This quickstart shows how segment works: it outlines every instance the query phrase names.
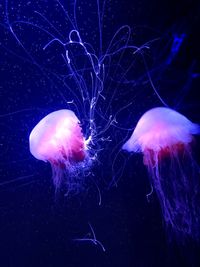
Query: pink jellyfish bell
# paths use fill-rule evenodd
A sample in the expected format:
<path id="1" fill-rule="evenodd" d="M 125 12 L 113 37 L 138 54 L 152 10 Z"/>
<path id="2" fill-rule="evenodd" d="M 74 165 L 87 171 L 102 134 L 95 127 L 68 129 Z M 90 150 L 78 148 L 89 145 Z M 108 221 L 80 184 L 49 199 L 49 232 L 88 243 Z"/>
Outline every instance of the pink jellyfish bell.
<path id="1" fill-rule="evenodd" d="M 37 159 L 50 162 L 52 167 L 53 179 L 56 188 L 58 188 L 62 182 L 64 176 L 81 163 L 83 163 L 86 156 L 85 140 L 82 133 L 78 118 L 76 116 L 71 110 L 66 110 L 64 109 L 53 112 L 49 114 L 40 121 L 34 128 L 31 133 L 29 138 L 30 150 L 31 154 Z M 71 186 L 68 182 L 69 188 Z"/>
<path id="2" fill-rule="evenodd" d="M 130 139 L 123 145 L 123 149 L 129 152 L 139 152 L 143 153 L 143 163 L 147 166 L 150 176 L 151 181 L 157 193 L 160 203 L 167 228 L 175 231 L 176 233 L 200 238 L 200 191 L 199 168 L 192 155 L 191 146 L 194 140 L 193 135 L 200 134 L 200 129 L 199 125 L 193 123 L 184 116 L 177 112 L 171 109 L 163 107 L 157 107 L 146 112 L 140 119 Z"/>

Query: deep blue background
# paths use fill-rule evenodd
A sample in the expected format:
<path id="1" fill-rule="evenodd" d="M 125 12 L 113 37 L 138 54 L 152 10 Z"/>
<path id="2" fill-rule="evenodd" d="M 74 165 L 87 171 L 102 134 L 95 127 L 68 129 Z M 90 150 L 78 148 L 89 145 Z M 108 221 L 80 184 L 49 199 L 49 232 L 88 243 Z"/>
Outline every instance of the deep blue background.
<path id="1" fill-rule="evenodd" d="M 62 192 L 56 198 L 52 183 L 50 165 L 37 161 L 29 154 L 28 139 L 31 130 L 42 117 L 52 111 L 67 107 L 61 93 L 71 100 L 66 88 L 51 73 L 65 73 L 65 66 L 58 56 L 62 48 L 57 46 L 45 52 L 41 49 L 50 39 L 44 34 L 27 23 L 36 23 L 42 27 L 47 26 L 35 12 L 40 12 L 67 37 L 70 27 L 55 1 L 16 1 L 5 2 L 1 0 L 0 52 L 1 78 L 0 91 L 0 121 L 1 130 L 0 137 L 0 172 L 1 177 L 0 188 L 0 266 L 25 266 L 61 266 L 73 267 L 84 266 L 121 266 L 126 267 L 135 266 L 139 267 L 148 266 L 200 266 L 198 255 L 198 244 L 189 240 L 185 243 L 168 242 L 164 229 L 157 199 L 154 194 L 149 204 L 145 198 L 150 189 L 147 172 L 143 164 L 141 155 L 129 156 L 119 151 L 123 142 L 131 133 L 128 129 L 133 129 L 141 115 L 148 109 L 162 104 L 156 96 L 149 82 L 146 70 L 140 59 L 135 59 L 133 66 L 126 74 L 126 79 L 122 77 L 129 65 L 129 55 L 125 53 L 122 64 L 123 68 L 118 68 L 116 72 L 112 70 L 105 81 L 105 96 L 108 100 L 117 87 L 111 107 L 108 111 L 107 117 L 132 101 L 130 106 L 119 114 L 117 127 L 110 127 L 105 136 L 112 136 L 112 142 L 103 144 L 106 148 L 99 155 L 99 161 L 95 163 L 92 172 L 101 192 L 102 202 L 99 207 L 98 191 L 91 181 L 87 181 L 85 190 L 72 197 L 64 197 Z M 127 1 L 106 1 L 104 13 L 103 34 L 103 52 L 106 49 L 113 35 L 121 25 L 129 24 L 132 30 L 132 43 L 139 46 L 150 40 L 159 39 L 150 45 L 150 51 L 144 53 L 154 85 L 164 100 L 173 108 L 177 109 L 193 121 L 200 124 L 199 69 L 199 45 L 198 40 L 199 26 L 199 1 Z M 98 14 L 96 1 L 77 1 L 77 22 L 82 38 L 91 44 L 99 55 L 98 24 L 96 20 Z M 91 243 L 74 243 L 73 238 L 82 238 L 90 231 L 88 221 L 93 226 L 98 240 L 105 246 L 106 252 Z M 13 25 L 21 43 L 27 49 L 28 54 L 10 33 L 9 26 L 15 21 L 27 22 Z M 173 51 L 172 48 L 175 37 L 185 35 L 180 49 Z M 65 1 L 65 7 L 72 18 L 73 2 Z M 114 176 L 119 179 L 117 187 L 107 187 Z M 81 108 L 78 115 L 83 119 L 83 131 L 86 131 L 87 124 Z M 96 123 L 101 126 L 104 122 L 99 119 Z M 196 149 L 196 156 L 198 161 L 198 149 Z M 48 28 L 48 32 L 53 32 L 52 28 Z M 45 66 L 49 71 L 42 71 Z M 102 107 L 107 107 L 108 101 Z"/>

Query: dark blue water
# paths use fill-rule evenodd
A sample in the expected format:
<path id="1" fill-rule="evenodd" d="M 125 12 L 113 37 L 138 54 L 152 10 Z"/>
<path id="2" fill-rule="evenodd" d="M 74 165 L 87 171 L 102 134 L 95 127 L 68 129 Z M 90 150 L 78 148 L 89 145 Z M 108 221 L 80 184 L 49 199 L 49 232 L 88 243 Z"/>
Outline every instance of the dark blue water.
<path id="1" fill-rule="evenodd" d="M 131 134 L 137 122 L 143 113 L 153 107 L 167 105 L 182 113 L 194 122 L 200 123 L 199 70 L 199 47 L 198 40 L 200 8 L 198 1 L 120 1 L 44 1 L 4 1 L 0 2 L 0 81 L 0 123 L 1 127 L 0 144 L 0 266 L 41 267 L 115 266 L 129 267 L 200 266 L 199 255 L 199 242 L 190 238 L 183 241 L 165 230 L 158 200 L 155 191 L 148 203 L 146 196 L 151 190 L 147 171 L 142 161 L 142 155 L 136 154 L 131 156 L 120 149 Z M 81 122 L 83 133 L 87 140 L 90 135 L 90 118 L 94 119 L 94 141 L 90 147 L 89 156 L 94 157 L 90 169 L 79 173 L 83 182 L 77 185 L 77 190 L 66 196 L 66 188 L 61 188 L 59 193 L 55 195 L 55 190 L 51 177 L 51 168 L 49 164 L 35 159 L 29 152 L 29 135 L 34 126 L 46 115 L 53 111 L 66 108 L 74 111 Z M 194 156 L 199 163 L 199 142 L 198 137 L 194 147 Z M 90 115 L 90 100 L 94 99 L 95 107 Z M 70 46 L 70 32 L 74 44 Z M 93 230 L 99 243 L 95 243 Z M 85 52 L 92 54 L 92 61 Z M 82 241 L 84 237 L 94 241 Z M 49 44 L 55 37 L 56 41 Z"/>

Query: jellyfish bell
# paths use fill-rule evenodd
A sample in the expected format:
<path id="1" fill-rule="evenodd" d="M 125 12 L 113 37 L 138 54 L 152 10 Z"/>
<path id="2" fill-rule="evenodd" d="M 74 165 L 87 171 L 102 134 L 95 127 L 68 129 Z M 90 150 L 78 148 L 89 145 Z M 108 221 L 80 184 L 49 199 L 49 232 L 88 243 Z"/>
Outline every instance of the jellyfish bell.
<path id="1" fill-rule="evenodd" d="M 64 177 L 77 167 L 84 166 L 87 155 L 85 142 L 80 125 L 80 123 L 73 111 L 64 109 L 53 112 L 49 114 L 45 117 L 35 126 L 30 134 L 29 140 L 30 150 L 31 154 L 37 159 L 50 163 L 52 167 L 53 179 L 55 186 L 58 189 L 62 183 Z M 71 187 L 71 182 L 67 181 L 68 187 Z"/>
<path id="2" fill-rule="evenodd" d="M 144 164 L 148 166 L 148 158 L 150 155 L 159 157 L 166 156 L 172 149 L 174 152 L 174 149 L 181 152 L 185 147 L 189 147 L 194 138 L 193 139 L 193 135 L 200 133 L 200 126 L 190 121 L 186 117 L 172 109 L 163 107 L 158 107 L 152 109 L 148 111 L 142 116 L 137 124 L 135 129 L 132 135 L 128 141 L 123 145 L 123 149 L 129 152 L 142 152 L 144 156 Z"/>
<path id="3" fill-rule="evenodd" d="M 145 152 L 145 150 L 152 150 L 157 152 L 166 150 L 171 146 L 182 144 L 189 144 L 193 139 L 193 135 L 200 133 L 200 126 L 193 123 L 181 114 L 169 108 L 162 107 L 158 107 L 152 109 L 148 111 L 142 116 L 137 124 L 135 129 L 130 139 L 123 145 L 123 149 L 128 151 L 139 152 Z"/>
<path id="4" fill-rule="evenodd" d="M 190 121 L 186 117 L 172 109 L 163 107 L 157 107 L 148 111 L 140 118 L 132 135 L 128 141 L 121 147 L 128 152 L 139 152 L 143 153 L 143 162 L 147 167 L 150 175 L 150 179 L 156 191 L 161 207 L 166 227 L 183 236 L 189 236 L 193 238 L 200 238 L 200 192 L 199 167 L 192 154 L 192 144 L 194 141 L 194 135 L 200 135 L 200 126 Z"/>

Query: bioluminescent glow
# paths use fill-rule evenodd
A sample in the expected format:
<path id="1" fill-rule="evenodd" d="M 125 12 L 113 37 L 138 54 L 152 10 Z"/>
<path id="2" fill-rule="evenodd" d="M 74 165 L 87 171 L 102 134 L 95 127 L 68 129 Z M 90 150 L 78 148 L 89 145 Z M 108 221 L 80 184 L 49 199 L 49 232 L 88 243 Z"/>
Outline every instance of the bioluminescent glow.
<path id="1" fill-rule="evenodd" d="M 200 207 L 199 203 L 200 197 L 200 181 L 199 168 L 193 158 L 191 149 L 194 138 L 193 135 L 200 135 L 200 129 L 199 125 L 193 123 L 184 116 L 177 112 L 171 109 L 162 107 L 158 107 L 147 111 L 140 119 L 130 139 L 123 145 L 123 149 L 129 152 L 139 152 L 143 153 L 143 163 L 147 166 L 150 176 L 151 181 L 156 191 L 161 207 L 167 229 L 171 229 L 177 233 L 186 236 L 199 237 L 200 232 L 199 229 Z"/>

